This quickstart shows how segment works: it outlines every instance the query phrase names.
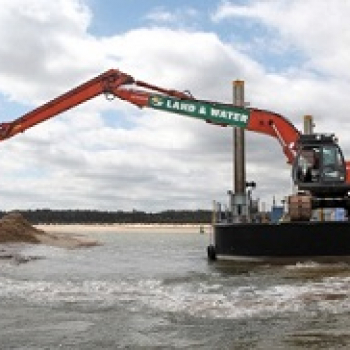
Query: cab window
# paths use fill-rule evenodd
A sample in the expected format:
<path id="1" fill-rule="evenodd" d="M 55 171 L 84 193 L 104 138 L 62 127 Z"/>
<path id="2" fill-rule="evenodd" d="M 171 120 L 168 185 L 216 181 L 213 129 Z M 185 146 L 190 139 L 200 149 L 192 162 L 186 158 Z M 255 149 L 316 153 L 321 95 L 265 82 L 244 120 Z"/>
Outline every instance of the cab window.
<path id="1" fill-rule="evenodd" d="M 344 166 L 344 161 L 338 147 L 332 145 L 323 147 L 322 158 L 323 163 L 322 176 L 325 181 L 342 181 L 345 179 Z"/>

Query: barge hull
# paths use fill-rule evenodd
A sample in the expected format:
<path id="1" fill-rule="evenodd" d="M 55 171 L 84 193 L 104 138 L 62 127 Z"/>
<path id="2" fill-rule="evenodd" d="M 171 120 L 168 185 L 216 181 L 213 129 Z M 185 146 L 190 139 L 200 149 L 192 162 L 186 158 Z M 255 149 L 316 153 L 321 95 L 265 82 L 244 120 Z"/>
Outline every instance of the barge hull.
<path id="1" fill-rule="evenodd" d="M 219 223 L 214 226 L 214 239 L 213 246 L 216 258 L 226 260 L 261 261 L 303 261 L 307 260 L 320 261 L 350 261 L 350 222 L 333 222 L 289 222 L 273 224 L 274 223 Z"/>

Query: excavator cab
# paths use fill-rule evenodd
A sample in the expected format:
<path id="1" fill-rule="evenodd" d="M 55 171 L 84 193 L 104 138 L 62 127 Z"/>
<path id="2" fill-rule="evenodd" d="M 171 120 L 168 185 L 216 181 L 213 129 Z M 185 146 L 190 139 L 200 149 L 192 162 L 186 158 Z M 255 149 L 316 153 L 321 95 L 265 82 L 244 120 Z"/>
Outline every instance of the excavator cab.
<path id="1" fill-rule="evenodd" d="M 340 148 L 336 142 L 334 135 L 316 134 L 301 135 L 297 146 L 298 152 L 293 166 L 292 175 L 294 184 L 297 185 L 299 190 L 305 190 L 309 191 L 314 195 L 324 197 L 330 194 L 344 194 L 350 189 L 346 182 L 346 166 L 344 158 Z"/>

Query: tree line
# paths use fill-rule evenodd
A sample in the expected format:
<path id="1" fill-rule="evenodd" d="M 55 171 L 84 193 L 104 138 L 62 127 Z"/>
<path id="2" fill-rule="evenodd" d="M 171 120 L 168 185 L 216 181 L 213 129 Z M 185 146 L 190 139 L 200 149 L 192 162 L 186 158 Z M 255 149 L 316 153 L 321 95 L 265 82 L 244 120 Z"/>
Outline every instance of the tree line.
<path id="1" fill-rule="evenodd" d="M 135 210 L 129 211 L 109 211 L 87 210 L 62 210 L 39 209 L 35 210 L 21 210 L 17 211 L 32 224 L 115 224 L 132 224 L 137 223 L 150 224 L 154 224 L 158 223 L 163 224 L 205 224 L 211 222 L 212 213 L 208 210 L 168 210 L 155 213 L 149 213 L 142 211 Z M 0 217 L 3 217 L 8 212 L 0 211 Z"/>

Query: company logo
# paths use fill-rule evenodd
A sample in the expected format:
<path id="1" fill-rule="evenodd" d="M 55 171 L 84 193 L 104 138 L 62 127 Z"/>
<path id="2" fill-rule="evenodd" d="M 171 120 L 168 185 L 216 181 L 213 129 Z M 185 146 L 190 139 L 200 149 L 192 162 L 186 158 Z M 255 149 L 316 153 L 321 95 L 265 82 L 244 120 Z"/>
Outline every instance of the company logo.
<path id="1" fill-rule="evenodd" d="M 150 101 L 152 106 L 158 107 L 162 107 L 164 103 L 164 101 L 162 97 L 158 96 L 152 96 Z"/>

